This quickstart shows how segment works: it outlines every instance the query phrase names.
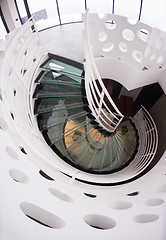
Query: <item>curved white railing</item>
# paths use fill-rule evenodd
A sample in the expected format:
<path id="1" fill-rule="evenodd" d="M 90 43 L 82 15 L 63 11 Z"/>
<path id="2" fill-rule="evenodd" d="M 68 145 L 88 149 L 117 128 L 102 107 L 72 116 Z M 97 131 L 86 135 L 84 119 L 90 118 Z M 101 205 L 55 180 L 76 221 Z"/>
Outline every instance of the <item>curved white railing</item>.
<path id="1" fill-rule="evenodd" d="M 86 49 L 86 54 L 85 75 L 85 85 L 87 97 L 90 109 L 91 109 L 92 113 L 96 119 L 97 122 L 105 129 L 113 133 L 123 118 L 124 117 L 122 113 L 120 112 L 111 98 L 101 78 L 95 63 L 94 58 L 90 44 L 89 38 L 88 27 L 88 12 L 86 12 L 85 17 L 85 27 Z"/>
<path id="2" fill-rule="evenodd" d="M 136 174 L 143 171 L 150 163 L 153 159 L 156 153 L 158 145 L 158 134 L 156 126 L 152 118 L 146 109 L 142 106 L 141 108 L 133 118 L 133 120 L 138 131 L 139 139 L 139 145 L 138 152 L 134 160 L 131 164 L 130 166 L 133 167 L 133 171 L 135 171 L 135 175 Z"/>

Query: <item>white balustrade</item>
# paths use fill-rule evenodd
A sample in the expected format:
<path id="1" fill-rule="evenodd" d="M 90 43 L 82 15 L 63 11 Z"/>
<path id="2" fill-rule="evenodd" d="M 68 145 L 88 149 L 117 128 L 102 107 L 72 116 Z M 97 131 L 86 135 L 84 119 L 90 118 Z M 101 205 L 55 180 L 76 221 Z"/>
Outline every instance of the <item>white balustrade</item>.
<path id="1" fill-rule="evenodd" d="M 139 145 L 138 152 L 134 160 L 131 164 L 132 167 L 135 172 L 135 174 L 142 172 L 151 162 L 153 159 L 156 153 L 158 145 L 158 134 L 156 126 L 152 118 L 146 109 L 142 106 L 141 108 L 133 118 L 137 131 L 138 129 L 139 141 Z"/>
<path id="2" fill-rule="evenodd" d="M 101 126 L 108 131 L 113 132 L 114 132 L 117 127 L 123 118 L 123 116 L 114 103 L 109 94 L 101 78 L 95 63 L 94 59 L 89 38 L 89 30 L 88 13 L 86 13 L 85 18 L 85 25 L 86 47 L 86 53 L 85 74 L 85 87 L 89 106 L 96 120 L 100 125 Z M 108 100 L 106 104 L 106 99 Z"/>

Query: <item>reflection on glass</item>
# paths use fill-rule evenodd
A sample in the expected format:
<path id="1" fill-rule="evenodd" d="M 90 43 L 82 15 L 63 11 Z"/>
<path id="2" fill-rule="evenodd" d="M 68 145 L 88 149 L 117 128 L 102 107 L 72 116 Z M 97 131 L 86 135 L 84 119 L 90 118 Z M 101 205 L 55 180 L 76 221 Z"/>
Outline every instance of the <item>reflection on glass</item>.
<path id="1" fill-rule="evenodd" d="M 1 16 L 0 17 L 0 39 L 4 39 L 6 34 L 7 34 L 7 32 L 3 23 Z"/>
<path id="2" fill-rule="evenodd" d="M 78 21 L 82 21 L 82 18 L 81 14 L 85 12 L 85 1 L 83 0 L 77 1 L 79 0 L 72 0 L 68 1 L 64 0 L 60 0 L 58 1 L 59 7 L 61 18 L 62 23 L 74 22 Z"/>
<path id="3" fill-rule="evenodd" d="M 28 0 L 28 4 L 31 14 L 34 18 L 35 19 L 38 30 L 39 30 L 53 26 L 59 24 L 59 20 L 57 10 L 56 4 L 56 0 L 39 0 L 41 1 Z"/>

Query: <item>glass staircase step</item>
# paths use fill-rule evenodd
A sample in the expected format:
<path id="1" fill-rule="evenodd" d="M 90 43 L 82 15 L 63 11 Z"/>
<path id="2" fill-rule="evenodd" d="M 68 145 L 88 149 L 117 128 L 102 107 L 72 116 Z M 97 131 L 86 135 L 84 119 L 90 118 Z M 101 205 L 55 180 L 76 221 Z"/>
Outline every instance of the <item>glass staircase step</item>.
<path id="1" fill-rule="evenodd" d="M 88 103 L 84 101 L 86 98 L 86 94 L 83 94 L 84 84 L 83 70 L 73 66 L 68 63 L 53 59 L 51 59 L 41 66 L 42 72 L 36 81 L 37 86 L 34 94 L 35 102 L 34 112 L 38 121 L 38 126 L 50 147 L 65 161 L 77 168 L 83 171 L 99 174 L 109 174 L 118 171 L 130 163 L 136 154 L 139 143 L 138 135 L 134 125 L 131 120 L 127 120 L 120 123 L 114 134 L 111 134 L 103 130 L 95 120 L 88 107 Z"/>
<path id="2" fill-rule="evenodd" d="M 58 105 L 50 105 L 48 106 L 47 104 L 46 108 L 44 104 L 44 107 L 42 104 L 41 108 L 37 108 L 35 112 L 35 114 L 44 114 L 56 111 L 61 111 L 67 109 L 65 110 L 78 109 L 79 111 L 81 110 L 77 108 L 83 108 L 83 107 L 88 105 L 81 103 L 74 103 L 72 104 L 68 104 L 60 106 Z"/>
<path id="3" fill-rule="evenodd" d="M 61 92 L 63 93 L 60 93 L 56 92 L 58 93 L 47 91 L 40 91 L 33 96 L 35 98 L 56 98 L 71 97 L 84 97 L 84 98 L 87 96 L 82 96 L 81 93 L 77 93 L 73 92 L 69 93 L 65 93 Z"/>
<path id="4" fill-rule="evenodd" d="M 81 118 L 85 116 L 86 116 L 87 113 L 84 111 L 85 112 L 81 112 L 77 114 L 71 115 L 65 118 L 65 120 L 59 123 L 56 122 L 56 119 L 54 119 L 54 123 L 49 124 L 45 124 L 45 126 L 43 123 L 43 130 L 42 128 L 43 132 L 45 130 L 51 129 L 50 128 L 58 126 L 62 124 L 64 124 L 68 121 L 73 120 L 77 120 L 75 119 Z"/>
<path id="5" fill-rule="evenodd" d="M 43 84 L 54 85 L 60 85 L 68 87 L 72 87 L 81 88 L 81 85 L 77 83 L 70 82 L 59 80 L 43 80 L 39 82 Z"/>

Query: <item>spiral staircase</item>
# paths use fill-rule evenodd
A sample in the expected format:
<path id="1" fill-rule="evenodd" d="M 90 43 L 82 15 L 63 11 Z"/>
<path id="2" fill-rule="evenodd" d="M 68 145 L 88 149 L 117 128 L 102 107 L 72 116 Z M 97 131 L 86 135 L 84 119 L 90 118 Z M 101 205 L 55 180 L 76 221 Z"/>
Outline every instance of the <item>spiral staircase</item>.
<path id="1" fill-rule="evenodd" d="M 48 59 L 41 67 L 41 72 L 39 76 L 36 80 L 37 85 L 34 93 L 35 103 L 34 112 L 38 120 L 38 125 L 45 139 L 51 148 L 64 160 L 73 166 L 83 171 L 98 174 L 106 174 L 118 171 L 127 166 L 134 158 L 138 150 L 139 142 L 139 138 L 134 124 L 131 118 L 125 118 L 119 125 L 114 132 L 110 132 L 102 127 L 96 120 L 89 107 L 85 89 L 85 84 L 83 67 L 77 63 L 73 62 L 71 63 L 67 59 L 54 56 L 54 60 L 53 58 Z M 74 63 L 77 67 L 73 66 Z"/>

